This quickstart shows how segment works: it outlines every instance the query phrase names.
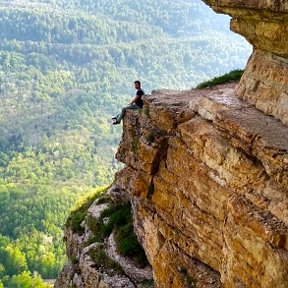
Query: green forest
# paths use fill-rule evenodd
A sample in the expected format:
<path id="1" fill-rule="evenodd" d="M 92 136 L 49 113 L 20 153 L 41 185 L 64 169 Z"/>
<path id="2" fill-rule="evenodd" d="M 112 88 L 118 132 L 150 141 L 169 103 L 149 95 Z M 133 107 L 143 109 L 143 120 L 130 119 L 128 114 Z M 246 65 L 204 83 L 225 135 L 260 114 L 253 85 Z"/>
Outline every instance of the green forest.
<path id="1" fill-rule="evenodd" d="M 204 81 L 237 68 L 243 69 L 252 48 L 242 39 L 229 31 L 229 18 L 215 14 L 199 0 L 192 1 L 180 0 L 97 0 L 27 0 L 17 1 L 3 0 L 0 5 L 0 207 L 0 287 L 48 287 L 41 279 L 55 279 L 65 260 L 65 249 L 63 241 L 63 229 L 70 210 L 78 199 L 97 192 L 99 188 L 111 184 L 115 173 L 121 166 L 114 157 L 121 134 L 121 127 L 112 127 L 110 119 L 133 95 L 133 81 L 140 78 L 147 93 L 156 88 L 189 89 Z"/>

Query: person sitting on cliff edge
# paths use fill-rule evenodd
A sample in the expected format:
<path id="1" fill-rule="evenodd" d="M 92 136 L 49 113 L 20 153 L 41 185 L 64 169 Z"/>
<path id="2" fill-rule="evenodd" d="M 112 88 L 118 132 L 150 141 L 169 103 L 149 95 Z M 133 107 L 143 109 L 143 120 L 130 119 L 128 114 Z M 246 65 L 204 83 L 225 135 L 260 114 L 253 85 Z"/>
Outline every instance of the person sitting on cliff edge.
<path id="1" fill-rule="evenodd" d="M 113 125 L 117 125 L 120 124 L 127 110 L 133 110 L 142 109 L 144 104 L 142 98 L 145 94 L 142 88 L 141 87 L 141 82 L 137 80 L 137 81 L 134 82 L 135 88 L 137 91 L 135 96 L 131 101 L 128 106 L 123 107 L 121 113 L 120 113 L 115 117 L 112 118 L 113 121 L 114 119 Z"/>

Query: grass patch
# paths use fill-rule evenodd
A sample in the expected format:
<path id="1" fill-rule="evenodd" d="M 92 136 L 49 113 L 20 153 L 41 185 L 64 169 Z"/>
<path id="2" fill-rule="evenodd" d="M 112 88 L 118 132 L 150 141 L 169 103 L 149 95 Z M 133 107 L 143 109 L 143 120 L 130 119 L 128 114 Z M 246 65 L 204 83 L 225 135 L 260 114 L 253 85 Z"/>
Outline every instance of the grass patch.
<path id="1" fill-rule="evenodd" d="M 180 272 L 182 275 L 186 283 L 187 287 L 192 288 L 196 288 L 196 282 L 188 273 L 188 272 L 187 268 L 181 268 Z"/>
<path id="2" fill-rule="evenodd" d="M 212 80 L 206 81 L 200 84 L 195 88 L 197 89 L 203 89 L 208 87 L 212 87 L 217 85 L 240 80 L 244 72 L 244 70 L 234 70 L 222 76 L 213 78 Z"/>
<path id="3" fill-rule="evenodd" d="M 81 227 L 81 224 L 87 215 L 87 212 L 89 208 L 96 199 L 104 194 L 107 190 L 107 188 L 99 188 L 87 195 L 86 197 L 82 198 L 78 201 L 77 202 L 75 206 L 71 211 L 71 213 L 67 220 L 66 225 L 67 226 L 71 228 L 74 233 L 78 233 L 79 235 L 83 235 L 84 231 L 84 229 L 85 228 Z"/>
<path id="4" fill-rule="evenodd" d="M 147 190 L 148 194 L 148 199 L 150 199 L 151 200 L 154 193 L 155 187 L 154 189 L 154 184 L 152 183 L 151 182 L 148 186 L 148 192 Z"/>
<path id="5" fill-rule="evenodd" d="M 131 207 L 129 203 L 120 205 L 115 204 L 113 205 L 102 212 L 98 220 L 96 220 L 92 217 L 87 217 L 87 224 L 89 228 L 93 233 L 94 237 L 93 238 L 95 241 L 91 243 L 99 242 L 103 242 L 105 238 L 110 236 L 114 229 L 125 226 L 128 223 L 132 222 Z M 108 222 L 104 224 L 104 218 L 108 218 Z"/>
<path id="6" fill-rule="evenodd" d="M 89 253 L 96 266 L 97 269 L 101 271 L 101 270 L 105 270 L 105 272 L 109 274 L 109 272 L 111 272 L 110 274 L 116 273 L 121 274 L 123 274 L 123 270 L 119 264 L 113 260 L 108 256 L 106 254 L 104 250 L 104 245 L 99 245 L 98 247 L 94 249 Z"/>
<path id="7" fill-rule="evenodd" d="M 98 242 L 98 243 L 104 241 L 104 238 L 102 230 L 103 224 L 102 219 L 95 220 L 95 218 L 88 216 L 86 220 L 86 223 L 89 229 L 92 231 L 93 235 L 85 244 L 85 246 L 89 246 L 91 244 Z"/>
<path id="8" fill-rule="evenodd" d="M 109 208 L 106 210 L 101 214 L 102 219 L 105 218 L 109 218 L 108 222 L 104 225 L 102 231 L 103 231 L 103 235 L 104 237 L 108 237 L 113 231 L 113 230 L 124 226 L 128 223 L 132 222 L 131 206 L 129 202 L 126 204 L 118 205 L 114 205 Z"/>
<path id="9" fill-rule="evenodd" d="M 71 258 L 71 261 L 73 265 L 79 264 L 77 263 L 79 262 L 76 256 L 74 254 Z"/>
<path id="10" fill-rule="evenodd" d="M 126 225 L 116 230 L 115 235 L 115 240 L 117 245 L 117 249 L 119 253 L 123 256 L 128 257 L 132 259 L 136 262 L 139 267 L 143 268 L 147 266 L 148 262 L 145 253 L 143 249 L 139 243 L 137 237 L 134 232 L 132 223 L 127 223 Z"/>
<path id="11" fill-rule="evenodd" d="M 88 246 L 93 243 L 99 242 L 99 243 L 103 242 L 106 237 L 109 237 L 115 227 L 121 226 L 122 222 L 124 226 L 127 221 L 127 211 L 129 212 L 128 208 L 127 207 L 128 204 L 125 205 L 113 205 L 102 212 L 99 218 L 100 219 L 94 220 L 96 219 L 90 216 L 87 217 L 86 221 L 88 228 L 92 231 L 93 235 L 93 237 L 88 240 L 85 244 L 85 246 Z M 104 225 L 104 220 L 105 218 L 109 218 L 108 222 Z"/>
<path id="12" fill-rule="evenodd" d="M 89 228 L 93 232 L 93 236 L 86 244 L 87 246 L 93 243 L 99 242 L 103 242 L 105 238 L 109 237 L 114 230 L 115 233 L 115 239 L 118 251 L 122 256 L 132 258 L 130 259 L 134 260 L 139 267 L 143 267 L 147 266 L 148 262 L 145 253 L 143 249 L 139 243 L 137 237 L 134 232 L 133 227 L 133 220 L 131 208 L 131 203 L 125 204 L 115 204 L 110 207 L 102 212 L 98 220 L 96 220 L 92 217 L 87 216 L 86 222 Z M 107 222 L 103 220 L 108 219 Z"/>
<path id="13" fill-rule="evenodd" d="M 153 288 L 154 286 L 154 282 L 151 278 L 151 280 L 144 280 L 140 283 L 140 287 L 143 288 Z"/>
<path id="14" fill-rule="evenodd" d="M 97 205 L 106 204 L 110 203 L 112 202 L 111 198 L 107 195 L 104 195 L 100 197 L 99 198 L 97 201 Z"/>

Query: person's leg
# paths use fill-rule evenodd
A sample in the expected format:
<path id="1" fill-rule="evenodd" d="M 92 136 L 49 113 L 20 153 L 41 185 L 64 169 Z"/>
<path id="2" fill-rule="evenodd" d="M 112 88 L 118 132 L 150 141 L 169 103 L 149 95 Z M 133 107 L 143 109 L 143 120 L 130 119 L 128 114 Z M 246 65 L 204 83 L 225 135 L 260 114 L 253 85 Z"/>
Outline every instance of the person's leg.
<path id="1" fill-rule="evenodd" d="M 126 111 L 129 110 L 135 110 L 139 108 L 136 104 L 131 104 L 127 106 L 122 108 L 122 109 L 121 113 L 117 116 L 116 121 L 117 123 L 121 123 L 121 121 L 124 117 Z"/>

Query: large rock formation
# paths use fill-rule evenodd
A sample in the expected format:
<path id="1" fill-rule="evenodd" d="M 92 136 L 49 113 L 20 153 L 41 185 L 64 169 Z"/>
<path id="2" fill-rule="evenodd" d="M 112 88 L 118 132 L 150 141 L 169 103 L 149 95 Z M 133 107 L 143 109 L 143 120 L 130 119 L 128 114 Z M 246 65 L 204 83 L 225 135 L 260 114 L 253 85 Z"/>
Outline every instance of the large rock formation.
<path id="1" fill-rule="evenodd" d="M 241 82 L 237 86 L 230 84 L 207 90 L 182 92 L 156 91 L 146 98 L 144 113 L 128 113 L 125 120 L 123 138 L 117 154 L 118 159 L 128 165 L 117 177 L 117 185 L 131 194 L 135 213 L 135 226 L 153 267 L 155 279 L 159 287 L 184 287 L 183 269 L 194 279 L 199 287 L 288 287 L 288 126 L 288 32 L 288 1 L 207 1 L 215 11 L 232 15 L 231 28 L 246 37 L 254 49 Z"/>
<path id="2" fill-rule="evenodd" d="M 244 75 L 237 91 L 239 97 L 254 105 L 265 113 L 280 119 L 283 123 L 288 124 L 288 59 L 288 0 L 263 0 L 259 1 L 247 0 L 204 0 L 216 11 L 222 13 L 226 13 L 232 16 L 231 27 L 232 30 L 244 36 L 254 46 L 254 51 L 252 56 L 249 61 Z"/>
<path id="3" fill-rule="evenodd" d="M 288 72 L 288 1 L 216 0 L 206 0 L 216 12 L 227 13 L 233 17 L 231 24 L 232 30 L 245 36 L 255 49 L 240 83 L 230 83 L 203 90 L 177 91 L 156 91 L 145 97 L 145 105 L 143 110 L 126 112 L 123 136 L 117 154 L 117 159 L 127 166 L 115 176 L 114 190 L 129 196 L 133 209 L 135 231 L 153 269 L 155 283 L 159 288 L 182 287 L 269 288 L 288 288 Z"/>
<path id="4" fill-rule="evenodd" d="M 117 154 L 118 159 L 128 166 L 118 174 L 115 185 L 130 193 L 134 209 L 135 228 L 153 268 L 155 280 L 159 287 L 185 287 L 186 280 L 183 270 L 193 279 L 198 287 L 287 287 L 288 279 L 288 194 L 287 154 L 288 148 L 288 128 L 275 118 L 266 115 L 249 104 L 237 98 L 234 83 L 202 91 L 171 92 L 156 91 L 145 99 L 145 111 L 128 113 L 125 120 L 123 138 Z"/>

